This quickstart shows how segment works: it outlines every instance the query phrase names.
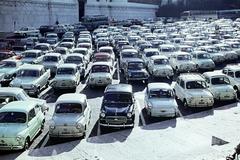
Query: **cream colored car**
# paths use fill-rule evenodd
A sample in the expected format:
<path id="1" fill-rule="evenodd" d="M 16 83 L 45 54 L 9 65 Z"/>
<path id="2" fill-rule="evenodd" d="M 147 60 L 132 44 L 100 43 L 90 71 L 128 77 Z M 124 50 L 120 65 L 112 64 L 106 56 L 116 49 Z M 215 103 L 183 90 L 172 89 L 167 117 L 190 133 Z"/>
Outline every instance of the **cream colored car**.
<path id="1" fill-rule="evenodd" d="M 239 92 L 240 90 L 240 65 L 227 65 L 223 70 L 222 72 L 226 75 L 227 75 L 230 81 L 230 83 L 237 92 Z"/>
<path id="2" fill-rule="evenodd" d="M 191 54 L 186 52 L 176 52 L 175 54 L 171 56 L 170 61 L 170 63 L 172 67 L 175 71 L 179 73 L 180 72 L 188 72 L 197 71 L 197 67 L 196 63 L 193 62 Z"/>
<path id="3" fill-rule="evenodd" d="M 237 97 L 236 92 L 233 88 L 234 87 L 230 85 L 230 81 L 228 77 L 224 74 L 220 72 L 216 71 L 212 72 L 207 72 L 203 73 L 203 77 L 204 77 L 207 83 L 207 87 L 209 90 L 213 95 L 215 100 L 221 100 L 219 101 L 230 100 L 236 100 Z"/>
<path id="4" fill-rule="evenodd" d="M 106 86 L 110 84 L 112 84 L 113 78 L 113 69 L 111 65 L 107 62 L 96 62 L 92 64 L 91 69 L 89 74 L 89 78 L 88 83 L 87 81 L 89 87 L 100 86 Z"/>
<path id="5" fill-rule="evenodd" d="M 148 66 L 148 70 L 150 74 L 154 77 L 164 77 L 172 79 L 174 75 L 173 69 L 172 68 L 167 57 L 163 55 L 155 55 L 157 56 L 152 56 L 149 61 Z"/>
<path id="6" fill-rule="evenodd" d="M 201 75 L 197 74 L 181 74 L 177 79 L 175 84 L 174 86 L 174 90 L 177 97 L 178 98 L 183 102 L 184 107 L 212 107 L 214 103 L 214 99 L 212 93 L 208 90 L 207 85 L 205 80 Z"/>

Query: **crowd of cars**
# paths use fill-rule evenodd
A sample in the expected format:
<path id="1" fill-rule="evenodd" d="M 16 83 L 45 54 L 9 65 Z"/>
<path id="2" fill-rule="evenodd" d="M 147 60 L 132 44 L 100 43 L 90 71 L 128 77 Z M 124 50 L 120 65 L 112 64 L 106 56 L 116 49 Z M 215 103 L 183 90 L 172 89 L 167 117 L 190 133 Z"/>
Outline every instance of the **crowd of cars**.
<path id="1" fill-rule="evenodd" d="M 106 87 L 103 96 L 99 118 L 99 125 L 102 130 L 112 127 L 134 127 L 136 101 L 131 83 L 139 80 L 146 87 L 144 93 L 144 106 L 149 117 L 177 117 L 179 113 L 177 98 L 182 102 L 184 107 L 212 107 L 216 101 L 236 101 L 240 86 L 240 65 L 237 64 L 240 57 L 240 22 L 226 19 L 219 20 L 197 21 L 190 20 L 164 24 L 160 21 L 153 22 L 147 22 L 142 25 L 133 25 L 129 27 L 102 25 L 91 33 L 87 31 L 82 31 L 77 35 L 70 31 L 66 31 L 60 39 L 56 33 L 51 32 L 40 38 L 36 44 L 25 51 L 16 53 L 6 56 L 1 56 L 0 69 L 0 81 L 2 85 L 0 92 L 1 107 L 0 112 L 0 149 L 27 149 L 37 133 L 43 129 L 45 120 L 44 115 L 48 110 L 47 102 L 38 98 L 41 91 L 50 86 L 55 92 L 62 91 L 75 91 L 82 81 L 93 90 L 100 85 Z M 54 105 L 54 113 L 49 126 L 49 138 L 70 137 L 84 137 L 90 121 L 92 112 L 87 99 L 87 95 L 79 93 L 67 93 L 61 95 Z M 121 84 L 113 84 L 115 72 L 120 72 Z M 173 84 L 163 83 L 161 79 L 168 79 Z M 221 70 L 214 70 L 219 66 L 224 68 Z M 0 55 L 6 54 L 1 51 Z"/>

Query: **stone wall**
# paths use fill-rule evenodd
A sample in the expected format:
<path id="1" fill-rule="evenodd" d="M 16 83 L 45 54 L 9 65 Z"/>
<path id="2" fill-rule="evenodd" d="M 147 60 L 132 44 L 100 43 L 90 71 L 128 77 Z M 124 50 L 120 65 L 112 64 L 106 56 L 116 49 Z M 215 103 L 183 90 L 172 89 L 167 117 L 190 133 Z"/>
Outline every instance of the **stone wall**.
<path id="1" fill-rule="evenodd" d="M 110 18 L 115 18 L 113 19 L 121 20 L 135 18 L 142 19 L 155 18 L 155 14 L 158 8 L 158 5 L 147 4 L 135 3 L 129 3 L 128 0 L 98 0 L 100 1 L 92 0 L 88 0 L 85 7 L 85 15 L 106 15 Z"/>
<path id="2" fill-rule="evenodd" d="M 73 23 L 78 21 L 78 1 L 76 0 L 0 0 L 0 32 L 7 32 L 20 29 L 22 27 L 30 26 L 31 27 L 38 27 L 41 25 L 45 25 L 54 24 L 58 19 L 59 23 Z"/>

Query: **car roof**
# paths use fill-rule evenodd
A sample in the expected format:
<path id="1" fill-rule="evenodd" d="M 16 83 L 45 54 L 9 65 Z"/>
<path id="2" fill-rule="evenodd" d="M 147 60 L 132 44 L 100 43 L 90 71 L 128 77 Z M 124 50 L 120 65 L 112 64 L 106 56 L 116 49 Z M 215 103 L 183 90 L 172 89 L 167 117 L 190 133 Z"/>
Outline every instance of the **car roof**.
<path id="1" fill-rule="evenodd" d="M 138 53 L 139 52 L 135 49 L 126 49 L 122 50 L 122 53 L 130 52 L 134 52 Z"/>
<path id="2" fill-rule="evenodd" d="M 24 90 L 22 88 L 14 87 L 0 87 L 0 94 L 3 93 L 13 93 L 18 94 L 22 92 Z"/>
<path id="3" fill-rule="evenodd" d="M 140 58 L 130 58 L 126 61 L 129 62 L 145 62 Z"/>
<path id="4" fill-rule="evenodd" d="M 148 48 L 144 49 L 144 52 L 158 52 L 160 51 L 156 48 Z"/>
<path id="5" fill-rule="evenodd" d="M 109 92 L 123 92 L 132 93 L 132 86 L 128 84 L 111 84 L 107 86 L 104 92 L 104 93 Z"/>
<path id="6" fill-rule="evenodd" d="M 156 82 L 154 83 L 150 83 L 148 84 L 148 88 L 149 90 L 156 89 L 171 89 L 172 91 L 172 87 L 167 83 L 160 83 Z"/>
<path id="7" fill-rule="evenodd" d="M 62 95 L 57 99 L 56 104 L 63 103 L 72 103 L 70 102 L 75 103 L 85 103 L 86 98 L 87 99 L 85 94 L 75 93 L 67 93 Z"/>
<path id="8" fill-rule="evenodd" d="M 69 63 L 65 63 L 60 65 L 59 64 L 58 68 L 74 68 L 72 69 L 77 68 L 77 65 L 75 64 Z"/>
<path id="9" fill-rule="evenodd" d="M 168 57 L 164 55 L 153 55 L 155 56 L 151 56 L 152 61 L 153 60 L 160 59 L 168 59 Z"/>
<path id="10" fill-rule="evenodd" d="M 73 51 L 79 50 L 83 51 L 81 50 L 87 51 L 89 49 L 81 47 L 76 47 L 78 48 L 74 48 Z"/>
<path id="11" fill-rule="evenodd" d="M 43 67 L 43 65 L 33 64 L 25 64 L 21 66 L 20 65 L 19 69 L 30 70 L 41 70 Z"/>
<path id="12" fill-rule="evenodd" d="M 31 101 L 14 101 L 12 102 L 11 102 L 3 106 L 0 110 L 0 112 L 13 111 L 19 112 L 23 112 L 27 113 L 28 112 L 37 105 L 37 102 Z"/>
<path id="13" fill-rule="evenodd" d="M 210 71 L 212 72 L 207 72 L 203 73 L 204 76 L 211 77 L 215 77 L 222 76 L 220 77 L 225 76 L 227 76 L 220 71 Z"/>
<path id="14" fill-rule="evenodd" d="M 84 55 L 77 53 L 70 53 L 72 54 L 68 54 L 66 57 L 66 58 L 69 57 L 75 56 L 83 58 L 84 56 Z"/>
<path id="15" fill-rule="evenodd" d="M 110 62 L 94 62 L 92 65 L 92 66 L 97 65 L 105 65 L 110 66 L 112 65 L 108 63 Z"/>
<path id="16" fill-rule="evenodd" d="M 32 54 L 32 52 L 36 53 L 43 52 L 41 50 L 35 49 L 30 49 L 32 50 L 27 50 L 22 53 L 27 53 L 31 52 Z"/>
<path id="17" fill-rule="evenodd" d="M 43 56 L 61 56 L 61 54 L 59 53 L 48 53 Z"/>
<path id="18" fill-rule="evenodd" d="M 234 65 L 228 65 L 225 67 L 223 68 L 226 69 L 230 69 L 234 71 L 239 71 L 240 69 L 240 65 L 236 65 L 238 64 Z"/>
<path id="19" fill-rule="evenodd" d="M 201 80 L 205 81 L 203 77 L 199 74 L 189 73 L 183 73 L 185 74 L 180 74 L 179 78 L 185 80 L 183 81 L 188 81 Z"/>

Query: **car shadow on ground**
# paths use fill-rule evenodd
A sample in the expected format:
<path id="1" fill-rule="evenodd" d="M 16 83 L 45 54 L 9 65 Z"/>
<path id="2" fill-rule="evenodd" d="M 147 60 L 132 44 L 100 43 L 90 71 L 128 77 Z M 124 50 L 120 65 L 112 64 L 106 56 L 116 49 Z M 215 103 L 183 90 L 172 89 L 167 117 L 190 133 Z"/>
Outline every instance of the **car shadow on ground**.
<path id="1" fill-rule="evenodd" d="M 19 156 L 21 155 L 23 151 L 7 151 L 3 150 L 5 151 L 1 150 L 0 149 L 0 154 L 1 160 L 14 160 Z"/>
<path id="2" fill-rule="evenodd" d="M 123 142 L 127 140 L 127 139 L 131 133 L 132 132 L 132 128 L 105 128 L 103 132 L 101 130 L 101 135 L 99 136 L 91 137 L 86 140 L 88 141 L 86 142 L 99 144 L 106 143 Z"/>
<path id="3" fill-rule="evenodd" d="M 105 87 L 96 87 L 92 88 L 87 85 L 86 85 L 80 93 L 87 95 L 87 98 L 90 99 L 96 98 L 98 97 L 102 97 L 105 89 Z"/>
<path id="4" fill-rule="evenodd" d="M 177 122 L 176 118 L 151 118 L 151 120 L 149 120 L 149 124 L 144 126 L 141 126 L 142 129 L 147 130 L 158 130 L 170 128 L 175 128 L 177 124 Z"/>
<path id="5" fill-rule="evenodd" d="M 32 157 L 44 157 L 58 155 L 67 152 L 69 152 L 75 148 L 81 141 L 81 139 L 71 138 L 67 139 L 63 138 L 65 139 L 56 140 L 58 141 L 57 143 L 54 139 L 54 144 L 60 144 L 64 143 L 64 147 L 61 145 L 54 145 L 54 147 L 46 147 L 43 149 L 39 149 L 29 150 L 29 151 L 28 155 Z"/>

